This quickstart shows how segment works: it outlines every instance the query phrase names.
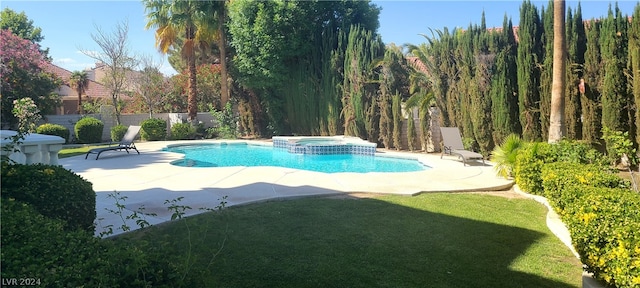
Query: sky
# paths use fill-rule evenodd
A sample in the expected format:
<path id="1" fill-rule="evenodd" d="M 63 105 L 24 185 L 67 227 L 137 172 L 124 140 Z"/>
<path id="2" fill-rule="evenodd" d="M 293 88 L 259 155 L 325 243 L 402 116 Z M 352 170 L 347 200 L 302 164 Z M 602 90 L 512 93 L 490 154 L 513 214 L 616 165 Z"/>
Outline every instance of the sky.
<path id="1" fill-rule="evenodd" d="M 154 57 L 155 61 L 162 64 L 161 71 L 166 75 L 176 74 L 169 64 L 165 56 L 159 53 L 155 47 L 154 30 L 145 30 L 146 20 L 142 1 L 109 1 L 77 0 L 60 1 L 2 0 L 0 4 L 0 9 L 9 8 L 18 13 L 24 12 L 34 25 L 41 28 L 44 39 L 41 43 L 41 47 L 48 47 L 54 64 L 71 71 L 81 70 L 95 66 L 95 61 L 79 51 L 100 51 L 90 35 L 97 35 L 98 28 L 107 33 L 112 32 L 118 23 L 128 22 L 130 50 L 136 54 Z M 483 10 L 485 13 L 487 27 L 501 27 L 505 14 L 513 20 L 513 25 L 518 25 L 519 9 L 522 1 L 509 0 L 493 1 L 465 0 L 467 1 L 422 0 L 406 1 L 383 0 L 372 2 L 381 8 L 379 33 L 385 43 L 394 43 L 398 45 L 424 43 L 425 38 L 419 34 L 431 35 L 430 29 L 465 28 L 470 24 L 479 24 Z M 606 16 L 611 2 L 598 0 L 580 1 L 584 20 Z M 623 14 L 631 15 L 638 0 L 623 0 L 617 2 Z M 547 7 L 548 1 L 531 1 L 537 8 Z M 576 8 L 579 1 L 566 1 L 567 8 Z"/>

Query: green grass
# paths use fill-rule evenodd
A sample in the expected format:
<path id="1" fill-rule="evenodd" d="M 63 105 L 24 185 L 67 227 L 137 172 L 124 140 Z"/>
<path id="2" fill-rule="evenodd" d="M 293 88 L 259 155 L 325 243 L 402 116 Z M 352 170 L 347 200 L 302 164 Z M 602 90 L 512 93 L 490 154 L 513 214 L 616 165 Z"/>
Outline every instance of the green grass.
<path id="1" fill-rule="evenodd" d="M 90 149 L 97 148 L 106 147 L 109 145 L 100 145 L 96 146 L 86 146 L 74 148 L 64 148 L 60 150 L 58 156 L 60 159 L 79 155 L 83 155 L 87 153 Z"/>
<path id="2" fill-rule="evenodd" d="M 320 198 L 272 202 L 229 208 L 220 213 L 207 213 L 115 238 L 115 241 L 131 241 L 146 250 L 147 254 L 172 262 L 185 278 L 185 285 L 201 287 L 580 287 L 582 266 L 571 253 L 547 228 L 545 222 L 546 209 L 534 201 L 473 194 L 425 194 L 417 197 L 389 196 L 367 199 L 342 199 Z"/>

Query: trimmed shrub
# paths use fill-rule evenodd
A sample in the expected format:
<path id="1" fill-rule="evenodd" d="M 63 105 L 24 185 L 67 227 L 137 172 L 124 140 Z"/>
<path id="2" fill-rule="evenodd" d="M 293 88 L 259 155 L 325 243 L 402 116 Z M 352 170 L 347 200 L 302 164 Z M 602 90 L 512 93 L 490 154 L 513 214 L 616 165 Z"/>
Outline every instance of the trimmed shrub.
<path id="1" fill-rule="evenodd" d="M 544 196 L 554 203 L 554 209 L 561 215 L 565 214 L 564 210 L 566 206 L 572 203 L 583 194 L 580 189 L 574 189 L 574 187 L 582 187 L 586 186 L 600 188 L 618 188 L 629 189 L 631 186 L 629 181 L 625 180 L 614 174 L 612 170 L 602 166 L 593 164 L 581 164 L 566 162 L 557 162 L 553 163 L 545 164 L 541 173 L 542 185 L 544 188 Z"/>
<path id="2" fill-rule="evenodd" d="M 543 195 L 543 191 L 541 175 L 541 170 L 544 164 L 562 161 L 566 162 L 590 164 L 598 165 L 604 168 L 607 163 L 607 159 L 588 144 L 583 142 L 565 140 L 552 144 L 538 142 L 527 145 L 519 150 L 514 168 L 515 180 L 519 187 L 531 194 Z"/>
<path id="3" fill-rule="evenodd" d="M 98 143 L 102 141 L 102 134 L 104 126 L 103 122 L 95 118 L 91 117 L 84 117 L 77 122 L 74 127 L 75 134 L 77 142 L 82 144 L 91 143 Z"/>
<path id="4" fill-rule="evenodd" d="M 116 125 L 112 127 L 110 131 L 111 139 L 112 142 L 120 142 L 126 133 L 126 132 L 128 129 L 128 127 L 123 125 Z"/>
<path id="5" fill-rule="evenodd" d="M 57 136 L 61 137 L 65 139 L 65 143 L 69 142 L 70 133 L 69 129 L 61 125 L 57 124 L 46 123 L 37 127 L 36 132 L 36 133 L 41 134 Z"/>
<path id="6" fill-rule="evenodd" d="M 65 228 L 70 230 L 81 229 L 94 233 L 94 221 L 96 217 L 96 204 L 95 199 L 96 195 L 91 184 L 80 176 L 60 166 L 46 165 L 42 164 L 28 165 L 2 163 L 1 176 L 0 180 L 1 184 L 0 191 L 3 200 L 11 198 L 30 204 L 39 213 L 47 217 L 61 220 L 65 222 Z"/>
<path id="7" fill-rule="evenodd" d="M 175 123 L 171 128 L 171 138 L 174 140 L 187 140 L 194 139 L 196 134 L 196 128 L 192 127 L 189 123 Z"/>
<path id="8" fill-rule="evenodd" d="M 150 287 L 164 284 L 170 287 L 173 279 L 177 279 L 177 273 L 165 262 L 153 262 L 139 249 L 125 242 L 120 244 L 109 240 L 102 240 L 85 231 L 80 230 L 68 231 L 64 229 L 64 221 L 48 218 L 38 213 L 31 205 L 11 199 L 2 199 L 2 224 L 1 239 L 2 253 L 1 262 L 2 268 L 1 275 L 2 279 L 15 278 L 24 278 L 27 274 L 41 281 L 34 286 L 51 287 Z"/>
<path id="9" fill-rule="evenodd" d="M 604 188 L 575 185 L 567 188 L 564 193 L 571 194 L 581 194 L 574 202 L 567 204 L 563 220 L 567 225 L 571 234 L 574 246 L 581 257 L 582 262 L 587 265 L 586 270 L 593 273 L 595 278 L 605 282 L 611 287 L 638 287 L 640 283 L 640 247 L 640 194 L 627 189 L 615 188 Z"/>
<path id="10" fill-rule="evenodd" d="M 593 273 L 596 279 L 603 281 L 607 287 L 637 287 L 640 283 L 640 213 L 640 194 L 629 189 L 630 183 L 613 173 L 611 169 L 601 164 L 582 164 L 566 162 L 543 163 L 541 177 L 544 194 L 567 226 L 576 249 L 586 270 Z"/>
<path id="11" fill-rule="evenodd" d="M 165 120 L 156 118 L 151 118 L 145 120 L 141 122 L 141 139 L 148 141 L 152 141 L 165 140 L 167 135 L 167 130 L 166 128 L 167 124 Z"/>

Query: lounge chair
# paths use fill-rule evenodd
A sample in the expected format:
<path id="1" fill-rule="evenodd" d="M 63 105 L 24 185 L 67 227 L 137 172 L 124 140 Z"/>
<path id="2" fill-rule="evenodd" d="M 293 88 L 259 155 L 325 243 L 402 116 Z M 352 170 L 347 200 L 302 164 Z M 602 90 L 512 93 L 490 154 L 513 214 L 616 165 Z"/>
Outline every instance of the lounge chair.
<path id="1" fill-rule="evenodd" d="M 463 164 L 466 166 L 468 160 L 481 160 L 484 165 L 484 157 L 480 154 L 472 151 L 466 150 L 464 148 L 460 132 L 458 127 L 441 127 L 442 141 L 442 145 L 443 147 L 441 157 L 442 158 L 445 154 L 457 156 L 463 160 Z"/>
<path id="2" fill-rule="evenodd" d="M 139 154 L 140 154 L 136 147 L 135 148 L 134 140 L 138 134 L 141 128 L 140 126 L 129 126 L 125 134 L 120 142 L 115 145 L 113 147 L 111 143 L 109 147 L 95 148 L 88 151 L 85 156 L 86 160 L 89 154 L 97 154 L 95 160 L 97 160 L 102 152 L 109 151 L 125 150 L 129 155 L 129 150 L 135 150 Z"/>

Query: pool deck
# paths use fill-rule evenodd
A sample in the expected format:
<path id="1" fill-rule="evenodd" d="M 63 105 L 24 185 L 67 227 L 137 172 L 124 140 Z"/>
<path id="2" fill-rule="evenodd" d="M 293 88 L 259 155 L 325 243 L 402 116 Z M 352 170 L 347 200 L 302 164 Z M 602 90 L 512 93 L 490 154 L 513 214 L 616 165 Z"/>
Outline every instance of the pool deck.
<path id="1" fill-rule="evenodd" d="M 96 236 L 109 225 L 113 225 L 114 235 L 122 232 L 119 228 L 123 223 L 119 216 L 106 210 L 110 209 L 117 210 L 113 196 L 116 190 L 120 197 L 128 197 L 120 203 L 126 205 L 122 217 L 129 215 L 143 205 L 145 212 L 158 214 L 144 217 L 151 225 L 169 221 L 172 215 L 164 201 L 185 197 L 175 204 L 190 206 L 185 215 L 192 215 L 203 212 L 200 208 L 216 208 L 224 198 L 227 207 L 257 202 L 290 198 L 361 193 L 390 194 L 413 196 L 422 193 L 503 190 L 510 188 L 514 182 L 496 176 L 491 163 L 472 162 L 466 166 L 455 157 L 449 156 L 440 159 L 440 154 L 411 153 L 379 150 L 383 155 L 417 158 L 433 168 L 425 171 L 396 173 L 335 173 L 331 174 L 276 167 L 230 167 L 208 168 L 180 167 L 169 164 L 173 160 L 181 159 L 183 155 L 160 151 L 166 145 L 180 143 L 189 144 L 215 142 L 210 140 L 186 141 L 143 142 L 136 145 L 141 154 L 127 154 L 123 151 L 104 152 L 97 161 L 92 154 L 85 160 L 84 155 L 60 159 L 59 164 L 93 183 L 93 188 L 97 194 L 96 203 L 97 217 Z M 128 220 L 127 225 L 133 229 L 137 227 L 134 220 Z"/>

